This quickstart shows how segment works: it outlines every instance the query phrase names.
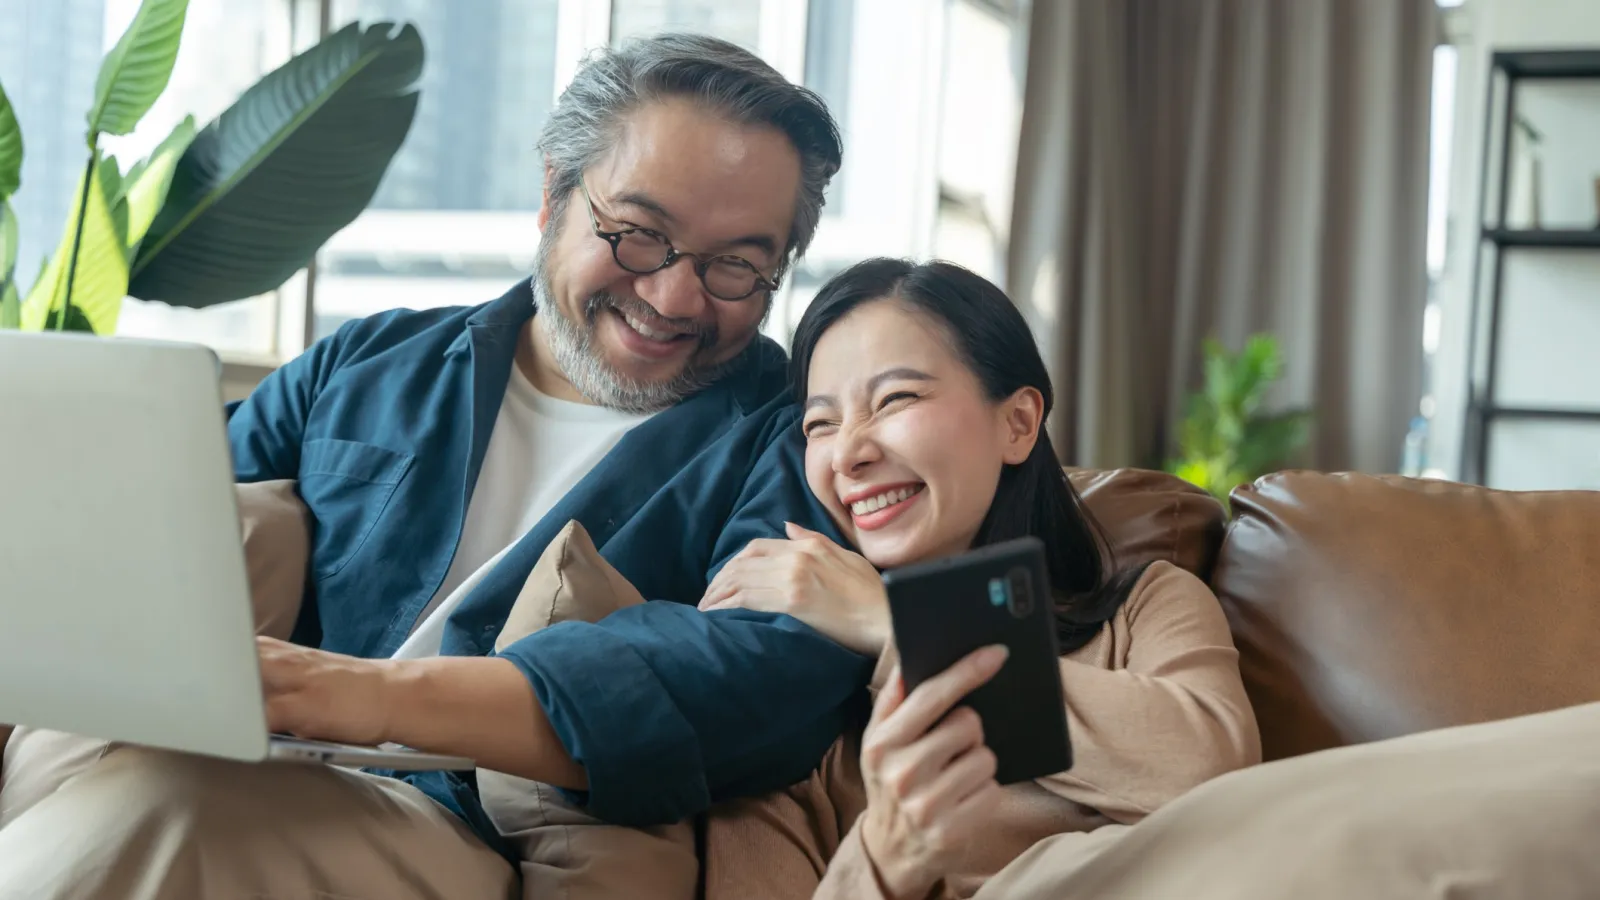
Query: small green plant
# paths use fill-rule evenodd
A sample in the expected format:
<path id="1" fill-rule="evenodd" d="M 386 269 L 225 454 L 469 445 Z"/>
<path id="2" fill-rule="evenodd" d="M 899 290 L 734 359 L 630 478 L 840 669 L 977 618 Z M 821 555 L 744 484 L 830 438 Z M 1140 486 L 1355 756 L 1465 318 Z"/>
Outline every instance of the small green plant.
<path id="1" fill-rule="evenodd" d="M 166 88 L 177 57 L 189 0 L 143 0 L 130 26 L 100 65 L 93 102 L 86 117 L 84 169 L 59 246 L 42 264 L 26 291 L 16 280 L 18 224 L 8 199 L 20 187 L 24 142 L 12 108 L 0 87 L 0 328 L 113 333 L 124 296 L 196 308 L 249 297 L 275 289 L 306 264 L 324 242 L 365 208 L 414 119 L 424 56 L 421 38 L 414 27 L 349 25 L 265 76 L 203 130 L 186 117 L 147 158 L 124 169 L 102 146 L 103 136 L 130 134 Z"/>
<path id="2" fill-rule="evenodd" d="M 1226 505 L 1231 490 L 1281 466 L 1304 444 L 1310 417 L 1304 410 L 1269 414 L 1260 409 L 1270 388 L 1282 373 L 1282 356 L 1276 339 L 1263 333 L 1250 337 L 1242 351 L 1233 354 L 1213 339 L 1204 343 L 1204 381 L 1202 389 L 1191 396 L 1178 436 L 1178 457 L 1168 464 L 1168 471 L 1208 491 Z"/>

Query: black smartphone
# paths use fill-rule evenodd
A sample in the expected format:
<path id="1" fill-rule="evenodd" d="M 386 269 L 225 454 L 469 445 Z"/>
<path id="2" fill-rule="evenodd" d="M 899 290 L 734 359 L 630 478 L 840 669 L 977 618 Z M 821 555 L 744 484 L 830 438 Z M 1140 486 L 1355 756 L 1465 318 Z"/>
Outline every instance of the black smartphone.
<path id="1" fill-rule="evenodd" d="M 1043 542 L 1028 536 L 935 561 L 911 565 L 883 572 L 904 681 L 908 692 L 977 649 L 994 644 L 1006 644 L 1010 654 L 999 672 L 962 701 L 981 716 L 986 742 L 997 758 L 997 782 L 1007 785 L 1065 771 L 1073 764 L 1059 668 L 1053 603 Z"/>

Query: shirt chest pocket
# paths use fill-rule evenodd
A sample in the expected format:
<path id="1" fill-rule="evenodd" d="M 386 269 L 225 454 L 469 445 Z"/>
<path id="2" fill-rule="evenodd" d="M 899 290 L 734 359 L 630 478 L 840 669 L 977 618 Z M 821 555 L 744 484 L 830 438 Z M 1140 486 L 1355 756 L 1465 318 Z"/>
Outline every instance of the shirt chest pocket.
<path id="1" fill-rule="evenodd" d="M 317 439 L 303 443 L 298 478 L 300 493 L 316 520 L 312 570 L 318 580 L 338 574 L 361 549 L 414 461 L 413 455 L 366 443 L 333 439 Z"/>

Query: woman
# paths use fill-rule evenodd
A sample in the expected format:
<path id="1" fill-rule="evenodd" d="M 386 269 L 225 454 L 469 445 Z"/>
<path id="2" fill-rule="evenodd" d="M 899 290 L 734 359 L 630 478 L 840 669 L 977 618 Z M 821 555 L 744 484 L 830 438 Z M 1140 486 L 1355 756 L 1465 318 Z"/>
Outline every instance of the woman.
<path id="1" fill-rule="evenodd" d="M 1043 427 L 1053 399 L 1049 376 L 1023 318 L 999 289 L 957 265 L 879 259 L 859 264 L 827 283 L 808 309 L 794 337 L 792 368 L 804 419 L 806 481 L 859 554 L 791 526 L 789 541 L 756 541 L 720 571 L 701 603 L 703 609 L 738 607 L 788 612 L 859 652 L 881 655 L 874 708 L 864 734 L 845 736 L 811 784 L 719 812 L 709 827 L 709 888 L 734 884 L 753 895 L 914 898 L 969 895 L 1031 845 L 1055 834 L 1130 823 L 1213 776 L 1260 761 L 1259 737 L 1221 608 L 1202 581 L 1166 562 L 1107 573 L 1108 552 L 1066 478 Z M 1004 663 L 997 648 L 980 651 L 906 696 L 894 662 L 889 616 L 879 571 L 1021 536 L 1036 535 L 1046 544 L 1062 659 L 1059 663 L 1076 760 L 1071 771 L 1002 789 L 976 714 L 955 704 Z"/>

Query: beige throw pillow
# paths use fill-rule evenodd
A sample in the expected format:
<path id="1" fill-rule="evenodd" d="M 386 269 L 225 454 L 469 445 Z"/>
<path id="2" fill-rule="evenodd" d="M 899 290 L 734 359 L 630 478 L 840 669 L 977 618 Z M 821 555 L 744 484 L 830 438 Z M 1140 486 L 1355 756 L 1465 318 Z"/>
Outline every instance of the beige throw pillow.
<path id="1" fill-rule="evenodd" d="M 639 830 L 605 823 L 573 804 L 551 785 L 479 768 L 477 778 L 481 803 L 500 833 L 514 846 L 521 862 L 524 897 L 532 900 L 643 897 L 690 900 L 695 896 L 699 865 L 690 822 Z M 645 602 L 639 592 L 599 554 L 586 530 L 574 520 L 553 539 L 526 580 L 495 644 L 496 651 L 545 627 L 565 621 L 596 622 L 615 611 Z"/>
<path id="2" fill-rule="evenodd" d="M 297 494 L 292 479 L 237 485 L 235 489 L 257 634 L 288 640 L 298 616 L 308 577 L 311 546 L 311 515 Z"/>

